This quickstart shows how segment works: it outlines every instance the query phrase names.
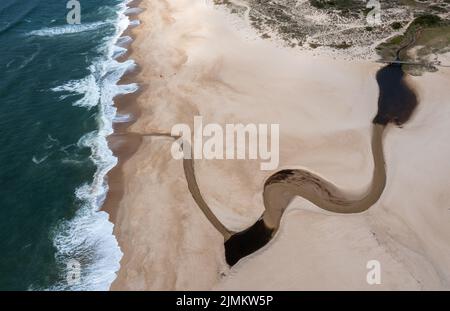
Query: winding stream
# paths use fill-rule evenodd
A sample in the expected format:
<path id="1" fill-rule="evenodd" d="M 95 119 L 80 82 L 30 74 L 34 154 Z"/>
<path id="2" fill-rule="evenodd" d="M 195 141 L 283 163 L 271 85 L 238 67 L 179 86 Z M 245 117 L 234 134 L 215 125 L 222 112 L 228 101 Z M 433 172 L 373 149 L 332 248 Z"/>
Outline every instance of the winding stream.
<path id="1" fill-rule="evenodd" d="M 347 193 L 325 179 L 306 170 L 295 169 L 277 171 L 266 180 L 263 193 L 265 211 L 259 220 L 249 228 L 241 232 L 230 232 L 212 212 L 202 196 L 195 177 L 194 164 L 193 160 L 185 159 L 183 163 L 185 174 L 191 194 L 199 207 L 214 226 L 225 238 L 225 252 L 227 263 L 232 266 L 242 258 L 260 249 L 270 241 L 278 230 L 283 213 L 293 199 L 297 196 L 303 197 L 322 209 L 336 213 L 344 214 L 364 212 L 376 203 L 385 189 L 386 181 L 386 169 L 383 150 L 383 137 L 388 123 L 393 123 L 399 126 L 408 121 L 417 105 L 417 98 L 415 94 L 406 83 L 401 65 L 397 64 L 391 64 L 378 70 L 376 77 L 379 87 L 378 112 L 373 120 L 371 145 L 374 164 L 371 186 L 364 192 L 358 195 Z"/>
<path id="2" fill-rule="evenodd" d="M 235 234 L 225 242 L 225 246 L 227 262 L 231 265 L 235 264 L 239 259 L 252 253 L 266 244 L 279 228 L 282 215 L 292 200 L 297 196 L 303 197 L 317 206 L 327 211 L 344 214 L 364 212 L 378 201 L 386 185 L 386 173 L 383 150 L 382 138 L 386 125 L 374 124 L 372 132 L 372 151 L 374 162 L 374 170 L 371 185 L 367 191 L 357 196 L 344 192 L 328 181 L 306 170 L 282 170 L 269 177 L 265 183 L 263 195 L 264 199 L 265 211 L 262 217 L 255 225 L 259 231 L 264 231 L 263 238 L 266 243 L 248 241 L 247 235 L 253 235 L 253 229 Z"/>

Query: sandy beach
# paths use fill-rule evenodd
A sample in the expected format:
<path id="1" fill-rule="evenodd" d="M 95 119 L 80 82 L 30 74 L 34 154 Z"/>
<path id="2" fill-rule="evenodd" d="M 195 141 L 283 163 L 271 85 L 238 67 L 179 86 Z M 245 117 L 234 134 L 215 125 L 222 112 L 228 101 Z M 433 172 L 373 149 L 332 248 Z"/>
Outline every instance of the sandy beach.
<path id="1" fill-rule="evenodd" d="M 263 196 L 264 184 L 268 177 L 281 169 L 303 169 L 322 177 L 348 193 L 358 194 L 369 188 L 374 167 L 371 146 L 372 121 L 377 112 L 378 87 L 375 75 L 382 65 L 372 59 L 351 61 L 280 45 L 276 40 L 264 40 L 241 18 L 207 1 L 179 0 L 144 0 L 133 3 L 143 9 L 137 17 L 142 23 L 128 32 L 134 39 L 128 57 L 135 60 L 140 68 L 124 78 L 140 84 L 140 93 L 115 100 L 120 113 L 134 115 L 133 123 L 115 125 L 115 135 L 109 138 L 111 148 L 119 158 L 119 164 L 108 175 L 110 190 L 104 207 L 115 225 L 114 233 L 124 254 L 118 275 L 111 288 L 115 290 L 415 290 L 450 289 L 450 196 L 447 189 L 450 181 L 450 146 L 448 142 L 450 107 L 450 69 L 442 68 L 437 72 L 407 78 L 419 99 L 419 105 L 409 122 L 400 127 L 389 124 L 383 132 L 384 153 L 386 169 L 386 186 L 378 202 L 363 213 L 346 215 L 324 211 L 302 197 L 296 197 L 282 217 L 280 228 L 268 245 L 230 267 L 225 260 L 224 237 L 205 216 L 190 192 L 182 160 L 174 160 L 170 150 L 175 139 L 169 135 L 174 124 L 183 123 L 193 126 L 194 116 L 202 116 L 207 123 L 280 124 L 280 165 L 275 171 L 262 171 L 258 160 L 193 160 L 193 166 L 198 187 L 204 200 L 218 220 L 232 233 L 248 228 L 259 219 L 264 210 Z M 367 264 L 371 259 L 381 262 L 381 284 L 371 285 L 366 282 Z"/>

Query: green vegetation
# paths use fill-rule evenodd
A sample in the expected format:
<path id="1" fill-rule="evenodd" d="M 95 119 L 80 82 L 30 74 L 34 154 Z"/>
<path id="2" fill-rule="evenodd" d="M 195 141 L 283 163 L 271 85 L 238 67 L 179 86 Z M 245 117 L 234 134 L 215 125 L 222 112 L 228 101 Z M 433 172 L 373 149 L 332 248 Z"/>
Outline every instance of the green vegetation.
<path id="1" fill-rule="evenodd" d="M 430 9 L 438 13 L 446 13 L 447 11 L 448 10 L 444 7 L 442 7 L 438 5 L 430 5 L 429 8 Z"/>
<path id="2" fill-rule="evenodd" d="M 360 0 L 309 0 L 309 3 L 314 7 L 318 9 L 328 11 L 339 12 L 340 16 L 348 18 L 354 18 L 359 19 L 362 13 L 365 17 L 373 8 L 366 8 L 366 1 Z"/>
<path id="3" fill-rule="evenodd" d="M 347 49 L 351 47 L 352 47 L 352 45 L 344 41 L 343 42 L 336 44 L 325 45 L 316 43 L 309 43 L 309 46 L 314 49 L 319 48 L 317 47 L 325 46 L 337 49 Z"/>
<path id="4" fill-rule="evenodd" d="M 216 4 L 226 6 L 231 12 L 242 16 L 247 12 L 252 25 L 260 34 L 262 38 L 267 39 L 271 37 L 270 33 L 276 33 L 276 38 L 282 38 L 289 47 L 302 46 L 308 36 L 313 37 L 315 42 L 309 42 L 311 48 L 326 47 L 337 49 L 350 49 L 353 45 L 367 47 L 380 39 L 390 37 L 376 48 L 377 53 L 385 60 L 391 60 L 395 59 L 399 50 L 401 59 L 406 61 L 427 62 L 431 54 L 444 52 L 450 49 L 450 20 L 443 18 L 448 14 L 441 14 L 442 9 L 449 10 L 444 1 L 450 4 L 450 0 L 382 0 L 382 6 L 385 16 L 383 21 L 388 23 L 377 27 L 367 24 L 360 24 L 365 22 L 365 17 L 373 8 L 366 8 L 367 0 L 308 0 L 309 4 L 321 10 L 320 14 L 327 14 L 333 21 L 326 26 L 304 17 L 304 11 L 310 12 L 310 5 L 293 6 L 296 0 L 245 0 L 246 6 L 226 0 L 213 0 Z M 345 29 L 340 25 L 335 26 L 338 37 L 332 36 L 333 30 L 333 23 L 341 24 L 341 16 L 352 23 L 359 24 L 355 29 Z M 415 18 L 410 24 L 408 20 L 412 13 Z M 403 34 L 392 37 L 393 33 L 403 31 Z M 399 13 L 392 9 L 398 9 Z"/>
<path id="5" fill-rule="evenodd" d="M 420 36 L 424 36 L 424 31 L 428 29 L 437 28 L 443 27 L 448 24 L 448 21 L 444 21 L 438 16 L 430 14 L 426 14 L 416 17 L 415 20 L 408 27 L 403 35 L 396 36 L 381 44 L 377 49 L 382 58 L 387 59 L 392 59 L 396 57 L 396 53 L 398 49 L 411 43 L 418 33 L 420 29 Z M 400 56 L 405 58 L 407 49 L 405 49 Z M 418 43 L 416 42 L 408 48 L 411 48 Z M 394 25 L 391 26 L 394 28 Z"/>
<path id="6" fill-rule="evenodd" d="M 347 9 L 354 9 L 360 7 L 361 5 L 360 1 L 350 0 L 310 0 L 310 4 L 315 7 L 321 9 L 331 8 L 340 10 Z"/>
<path id="7" fill-rule="evenodd" d="M 435 27 L 441 25 L 443 22 L 441 18 L 439 16 L 431 14 L 425 14 L 418 17 L 416 17 L 414 21 L 413 21 L 408 29 L 414 27 Z"/>
<path id="8" fill-rule="evenodd" d="M 403 27 L 402 23 L 398 22 L 395 22 L 391 24 L 392 29 L 397 30 L 402 28 Z"/>
<path id="9" fill-rule="evenodd" d="M 401 60 L 422 63 L 427 63 L 428 55 L 434 53 L 447 52 L 450 48 L 450 21 L 441 19 L 439 16 L 431 14 L 425 14 L 415 18 L 413 22 L 409 25 L 404 34 L 396 36 L 379 45 L 376 49 L 382 59 L 391 60 L 396 58 L 396 53 L 400 48 L 404 47 L 400 53 Z M 434 66 L 430 66 L 421 68 L 417 66 L 405 66 L 405 70 L 415 74 L 420 74 L 420 70 L 435 70 Z"/>
<path id="10" fill-rule="evenodd" d="M 348 42 L 343 41 L 345 42 L 343 42 L 339 44 L 333 45 L 331 46 L 337 49 L 347 49 L 351 47 L 353 45 L 346 43 Z"/>
<path id="11" fill-rule="evenodd" d="M 389 42 L 389 44 L 394 45 L 398 45 L 400 48 L 400 44 L 404 41 L 404 35 L 400 35 L 393 37 Z"/>

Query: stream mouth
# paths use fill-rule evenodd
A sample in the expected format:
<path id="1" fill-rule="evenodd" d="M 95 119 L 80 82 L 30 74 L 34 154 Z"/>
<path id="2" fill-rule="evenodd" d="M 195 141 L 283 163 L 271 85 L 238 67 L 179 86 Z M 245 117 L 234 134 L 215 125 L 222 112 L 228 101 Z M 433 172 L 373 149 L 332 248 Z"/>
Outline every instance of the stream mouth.
<path id="1" fill-rule="evenodd" d="M 231 266 L 235 265 L 240 259 L 253 253 L 265 246 L 276 233 L 285 210 L 293 199 L 297 196 L 303 197 L 320 208 L 328 211 L 342 214 L 359 213 L 366 211 L 378 201 L 384 191 L 386 183 L 386 170 L 383 149 L 383 134 L 387 124 L 392 123 L 400 126 L 409 120 L 418 104 L 417 97 L 413 90 L 407 85 L 401 65 L 391 64 L 377 71 L 376 77 L 379 87 L 378 111 L 373 121 L 372 141 L 371 145 L 374 164 L 374 168 L 371 185 L 365 192 L 357 196 L 346 193 L 321 177 L 305 170 L 282 170 L 270 176 L 266 181 L 263 192 L 265 209 L 264 214 L 253 226 L 239 233 L 232 233 L 225 243 L 225 255 L 227 263 Z"/>
<path id="2" fill-rule="evenodd" d="M 224 244 L 225 248 L 226 262 L 231 266 L 237 263 L 240 259 L 249 255 L 253 253 L 258 250 L 264 246 L 271 240 L 274 229 L 268 228 L 263 219 L 260 219 L 252 226 L 246 230 L 235 234 L 230 237 Z"/>
<path id="3" fill-rule="evenodd" d="M 411 117 L 418 104 L 418 100 L 416 95 L 407 84 L 405 80 L 405 74 L 400 64 L 391 64 L 378 70 L 376 77 L 380 90 L 378 102 L 378 112 L 372 123 L 386 125 L 391 122 L 399 126 L 407 122 Z"/>

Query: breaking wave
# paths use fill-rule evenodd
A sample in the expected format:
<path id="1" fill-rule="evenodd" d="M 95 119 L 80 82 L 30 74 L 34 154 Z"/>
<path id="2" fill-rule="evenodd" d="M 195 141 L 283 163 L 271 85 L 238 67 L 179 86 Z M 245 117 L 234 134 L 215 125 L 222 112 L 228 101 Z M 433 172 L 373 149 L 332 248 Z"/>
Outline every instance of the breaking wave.
<path id="1" fill-rule="evenodd" d="M 31 31 L 28 35 L 37 36 L 45 36 L 50 37 L 68 34 L 73 34 L 88 31 L 96 30 L 102 27 L 109 25 L 109 22 L 93 22 L 95 23 L 78 24 L 58 26 L 45 28 L 38 30 Z"/>
<path id="2" fill-rule="evenodd" d="M 122 76 L 127 72 L 135 67 L 134 61 L 130 60 L 120 63 L 114 59 L 117 54 L 117 43 L 121 35 L 131 22 L 125 14 L 128 1 L 120 4 L 114 34 L 101 49 L 106 51 L 106 56 L 96 61 L 89 68 L 90 74 L 83 79 L 70 81 L 51 90 L 63 93 L 62 97 L 77 95 L 84 95 L 73 104 L 89 109 L 98 106 L 98 129 L 83 136 L 78 143 L 78 148 L 91 148 L 91 159 L 97 167 L 92 183 L 80 186 L 75 192 L 77 199 L 81 202 L 81 206 L 72 220 L 61 222 L 55 233 L 54 244 L 57 250 L 56 258 L 59 265 L 64 268 L 68 262 L 75 260 L 80 263 L 81 280 L 75 283 L 62 280 L 48 290 L 108 290 L 115 278 L 120 266 L 120 261 L 123 255 L 113 232 L 114 225 L 109 221 L 109 215 L 100 209 L 106 197 L 108 190 L 106 175 L 117 163 L 117 159 L 108 147 L 107 136 L 113 133 L 112 122 L 123 117 L 117 115 L 113 100 L 116 95 L 135 92 L 138 88 L 138 84 L 117 85 Z M 67 27 L 51 28 L 38 31 L 42 35 L 80 32 L 102 26 L 101 23 L 94 23 L 82 28 L 73 28 Z"/>

